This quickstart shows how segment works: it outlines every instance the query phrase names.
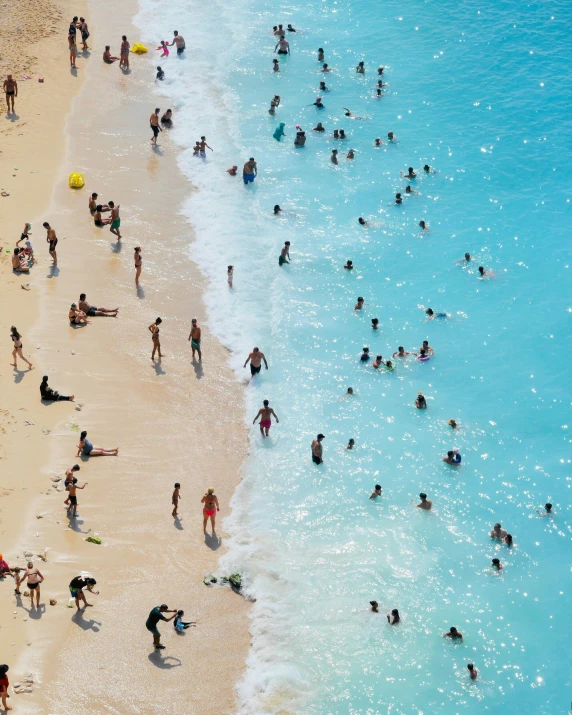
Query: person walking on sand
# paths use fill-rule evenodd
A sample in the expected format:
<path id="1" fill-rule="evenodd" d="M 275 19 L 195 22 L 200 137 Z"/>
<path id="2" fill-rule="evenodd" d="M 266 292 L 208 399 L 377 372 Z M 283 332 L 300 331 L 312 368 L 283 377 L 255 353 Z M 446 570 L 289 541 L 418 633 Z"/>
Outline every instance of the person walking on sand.
<path id="1" fill-rule="evenodd" d="M 118 456 L 118 448 L 114 448 L 108 449 L 93 445 L 87 438 L 87 431 L 83 430 L 80 435 L 80 441 L 78 445 L 76 457 L 78 457 L 82 454 L 87 457 L 94 456 Z"/>
<path id="2" fill-rule="evenodd" d="M 159 118 L 160 108 L 156 108 L 154 112 L 150 118 L 150 126 L 153 133 L 153 136 L 150 142 L 155 145 L 157 144 L 157 138 L 159 134 L 159 131 L 162 131 L 160 124 Z"/>
<path id="3" fill-rule="evenodd" d="M 176 45 L 177 49 L 177 55 L 180 56 L 184 53 L 186 47 L 184 37 L 177 32 L 179 31 L 173 31 L 174 37 L 172 43 L 166 43 L 170 46 Z"/>
<path id="4" fill-rule="evenodd" d="M 213 536 L 215 533 L 216 512 L 220 510 L 218 499 L 214 493 L 214 488 L 209 488 L 200 503 L 204 504 L 203 511 L 203 530 L 205 534 L 208 519 L 210 518 L 211 522 L 212 532 Z"/>
<path id="5" fill-rule="evenodd" d="M 32 363 L 25 358 L 22 352 L 23 345 L 21 335 L 15 326 L 11 326 L 11 338 L 13 342 L 14 347 L 12 352 L 13 360 L 14 362 L 10 364 L 16 368 L 17 368 L 17 357 L 19 357 L 28 365 L 29 369 L 33 369 Z"/>
<path id="6" fill-rule="evenodd" d="M 9 666 L 3 663 L 0 667 L 0 694 L 1 698 L 2 706 L 5 711 L 9 711 L 13 709 L 12 707 L 8 705 L 6 701 L 7 697 L 9 697 L 8 693 L 9 681 L 7 674 Z"/>
<path id="7" fill-rule="evenodd" d="M 266 359 L 264 353 L 260 351 L 258 347 L 254 347 L 244 364 L 245 369 L 247 365 L 250 361 L 251 376 L 253 377 L 261 371 L 261 363 L 263 360 L 267 371 L 268 369 L 268 364 Z"/>
<path id="8" fill-rule="evenodd" d="M 252 183 L 257 175 L 257 163 L 252 156 L 243 166 L 243 180 L 244 184 Z"/>
<path id="9" fill-rule="evenodd" d="M 138 285 L 142 269 L 141 247 L 134 247 L 134 264 L 136 272 L 135 281 L 136 285 Z"/>
<path id="10" fill-rule="evenodd" d="M 158 351 L 159 360 L 163 359 L 162 358 L 161 348 L 159 335 L 160 331 L 159 325 L 162 323 L 162 319 L 158 317 L 155 322 L 151 324 L 148 328 L 152 335 L 153 349 L 151 358 L 154 362 L 155 354 Z"/>
<path id="11" fill-rule="evenodd" d="M 253 420 L 253 425 L 260 417 L 260 421 L 259 425 L 261 434 L 263 438 L 268 437 L 272 422 L 271 418 L 273 415 L 277 423 L 279 423 L 279 419 L 273 409 L 269 405 L 269 400 L 263 400 L 263 408 L 261 408 Z"/>
<path id="12" fill-rule="evenodd" d="M 45 580 L 38 568 L 34 567 L 33 562 L 29 561 L 27 565 L 27 568 L 22 577 L 21 581 L 27 580 L 26 581 L 27 588 L 29 589 L 31 601 L 31 607 L 34 608 L 34 594 L 36 594 L 36 608 L 39 608 L 40 604 L 40 584 Z"/>
<path id="13" fill-rule="evenodd" d="M 110 231 L 117 236 L 118 240 L 121 240 L 122 236 L 121 235 L 119 229 L 121 222 L 119 214 L 120 209 L 120 205 L 115 205 L 113 201 L 109 201 L 108 205 L 111 210 L 111 218 Z"/>
<path id="14" fill-rule="evenodd" d="M 323 457 L 322 459 L 323 452 L 323 448 L 321 443 L 325 436 L 320 433 L 315 440 L 314 439 L 311 446 L 312 456 L 312 461 L 316 464 L 323 464 Z"/>
<path id="15" fill-rule="evenodd" d="M 151 632 L 153 636 L 153 643 L 156 650 L 164 649 L 166 647 L 160 643 L 160 633 L 158 630 L 157 625 L 159 621 L 163 621 L 168 622 L 175 618 L 177 614 L 177 609 L 171 609 L 171 611 L 166 604 L 153 608 L 148 617 L 145 625 L 146 625 L 147 630 Z M 162 613 L 172 613 L 172 617 L 166 618 Z"/>
<path id="16" fill-rule="evenodd" d="M 13 79 L 12 75 L 8 74 L 6 79 L 3 84 L 3 86 L 6 98 L 7 108 L 7 113 L 10 114 L 10 108 L 12 113 L 14 113 L 14 100 L 18 95 L 18 88 L 17 81 Z"/>
<path id="17" fill-rule="evenodd" d="M 192 318 L 192 325 L 188 340 L 191 342 L 192 356 L 192 360 L 195 361 L 195 352 L 198 352 L 199 361 L 202 361 L 202 354 L 200 345 L 201 339 L 201 328 L 198 326 L 196 318 Z"/>
<path id="18" fill-rule="evenodd" d="M 180 492 L 180 483 L 176 482 L 174 486 L 174 490 L 172 496 L 172 502 L 173 506 L 172 517 L 178 517 L 178 502 L 181 497 Z"/>
<path id="19" fill-rule="evenodd" d="M 57 265 L 57 257 L 56 248 L 58 241 L 55 230 L 52 228 L 48 222 L 44 222 L 43 225 L 47 232 L 47 236 L 46 240 L 49 245 L 49 253 L 53 260 L 53 266 Z"/>
<path id="20" fill-rule="evenodd" d="M 130 44 L 127 40 L 127 37 L 123 34 L 120 49 L 120 61 L 119 65 L 120 69 L 129 69 L 129 58 Z"/>
<path id="21" fill-rule="evenodd" d="M 88 603 L 82 589 L 86 588 L 92 594 L 99 595 L 99 592 L 94 591 L 93 588 L 97 583 L 94 578 L 84 573 L 82 573 L 70 580 L 69 587 L 71 597 L 75 599 L 77 611 L 80 611 L 80 601 L 83 601 L 85 607 L 91 607 L 93 604 Z"/>
<path id="22" fill-rule="evenodd" d="M 78 483 L 78 479 L 74 477 L 68 485 L 69 501 L 68 514 L 71 510 L 72 514 L 71 513 L 72 518 L 78 517 L 77 510 L 77 498 L 76 489 L 84 489 L 88 484 L 86 481 L 81 487 Z"/>

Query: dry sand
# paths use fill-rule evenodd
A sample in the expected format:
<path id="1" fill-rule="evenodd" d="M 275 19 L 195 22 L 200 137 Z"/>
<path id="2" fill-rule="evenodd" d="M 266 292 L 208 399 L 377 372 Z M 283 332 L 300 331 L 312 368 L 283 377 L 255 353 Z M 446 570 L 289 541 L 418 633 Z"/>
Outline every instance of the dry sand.
<path id="1" fill-rule="evenodd" d="M 191 229 L 176 213 L 190 187 L 176 168 L 176 148 L 163 133 L 160 152 L 150 149 L 148 119 L 155 102 L 152 92 L 153 67 L 143 58 L 133 57 L 130 75 L 100 61 L 106 42 L 117 52 L 120 33 L 137 40 L 130 22 L 135 6 L 102 0 L 88 9 L 93 56 L 78 60 L 78 78 L 70 74 L 65 43 L 67 21 L 58 22 L 60 37 L 41 40 L 44 65 L 45 84 L 33 86 L 40 115 L 33 120 L 35 130 L 50 146 L 43 152 L 27 134 L 25 97 L 19 105 L 22 137 L 13 131 L 3 144 L 3 156 L 18 157 L 18 173 L 3 185 L 11 196 L 1 199 L 3 244 L 12 248 L 26 219 L 33 222 L 32 240 L 39 263 L 29 277 L 13 276 L 4 257 L 0 298 L 4 307 L 0 319 L 6 352 L 0 375 L 2 394 L 0 484 L 1 550 L 11 566 L 24 564 L 23 553 L 48 551 L 46 563 L 35 559 L 46 579 L 41 589 L 45 609 L 35 614 L 26 598 L 15 600 L 11 579 L 0 583 L 0 605 L 3 614 L 1 632 L 12 683 L 33 672 L 33 694 L 11 696 L 17 713 L 227 713 L 233 711 L 235 685 L 242 672 L 248 648 L 248 603 L 225 587 L 206 588 L 203 573 L 216 571 L 224 534 L 221 526 L 248 447 L 242 413 L 243 393 L 227 365 L 225 350 L 203 329 L 204 365 L 191 364 L 187 339 L 191 317 L 204 318 L 202 299 L 203 279 L 187 258 Z M 160 627 L 167 649 L 158 655 L 143 624 L 151 608 L 163 602 L 185 610 L 186 617 L 200 624 L 179 637 L 169 623 Z M 95 228 L 86 206 L 91 190 L 121 205 L 123 242 L 120 248 L 108 230 Z M 67 607 L 67 583 L 83 568 L 96 577 L 101 594 L 90 599 L 95 605 L 78 615 Z M 67 322 L 67 309 L 83 290 L 92 304 L 120 308 L 119 319 L 97 317 L 87 327 L 72 329 Z M 81 466 L 78 519 L 70 523 L 63 506 L 64 495 L 52 480 L 77 461 Z M 221 503 L 217 538 L 203 537 L 200 499 L 209 485 L 214 487 Z M 23 334 L 24 352 L 37 366 L 32 372 L 15 372 L 8 366 L 11 346 L 7 329 L 14 322 Z M 75 458 L 79 429 L 86 429 L 95 445 L 120 448 L 120 457 Z M 85 404 L 79 412 L 66 402 L 41 405 L 38 389 L 42 374 L 49 375 L 51 386 Z M 165 357 L 160 365 L 152 365 L 149 325 L 159 314 L 164 320 L 160 334 Z M 58 269 L 51 269 L 41 222 L 47 219 L 58 233 Z M 144 265 L 140 290 L 134 288 L 133 246 L 142 245 Z M 84 73 L 87 77 L 66 123 L 68 143 L 63 144 L 62 123 L 72 95 Z M 74 192 L 67 187 L 67 174 L 80 169 L 86 176 L 86 188 Z M 179 522 L 171 517 L 171 493 L 176 480 L 182 484 Z M 50 110 L 40 98 L 50 82 L 59 87 Z M 104 540 L 101 546 L 85 542 L 86 535 L 97 533 Z M 83 12 L 76 6 L 64 9 L 64 17 Z M 31 291 L 19 288 L 29 282 Z"/>

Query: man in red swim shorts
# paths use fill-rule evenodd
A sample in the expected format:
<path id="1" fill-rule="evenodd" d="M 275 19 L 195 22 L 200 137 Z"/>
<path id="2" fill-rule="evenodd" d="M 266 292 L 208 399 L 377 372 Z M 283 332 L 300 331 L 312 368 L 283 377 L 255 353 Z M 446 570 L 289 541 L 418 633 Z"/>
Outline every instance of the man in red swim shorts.
<path id="1" fill-rule="evenodd" d="M 264 399 L 263 404 L 264 406 L 259 411 L 253 421 L 254 425 L 260 416 L 260 421 L 259 425 L 261 434 L 264 438 L 269 436 L 269 432 L 272 423 L 271 419 L 272 415 L 276 419 L 276 423 L 279 423 L 279 419 L 273 409 L 269 405 L 269 401 Z"/>

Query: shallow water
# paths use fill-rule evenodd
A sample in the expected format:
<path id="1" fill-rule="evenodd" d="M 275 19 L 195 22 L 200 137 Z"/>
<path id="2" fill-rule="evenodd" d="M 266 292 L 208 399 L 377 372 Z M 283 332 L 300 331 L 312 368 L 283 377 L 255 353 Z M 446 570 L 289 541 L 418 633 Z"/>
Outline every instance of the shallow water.
<path id="1" fill-rule="evenodd" d="M 197 230 L 191 253 L 211 282 L 206 298 L 210 328 L 233 352 L 230 361 L 244 380 L 250 372 L 241 366 L 255 343 L 266 353 L 271 367 L 249 389 L 250 421 L 266 396 L 281 420 L 264 442 L 253 427 L 251 455 L 227 525 L 233 536 L 228 562 L 245 573 L 255 604 L 248 672 L 239 687 L 244 713 L 390 713 L 566 712 L 570 698 L 568 610 L 570 536 L 569 375 L 565 366 L 570 308 L 568 229 L 570 185 L 565 163 L 570 151 L 569 29 L 572 16 L 570 3 L 431 3 L 315 2 L 274 6 L 264 0 L 202 4 L 187 0 L 175 6 L 142 1 L 138 23 L 150 45 L 178 28 L 187 40 L 186 59 L 161 61 L 168 78 L 158 90 L 176 113 L 172 135 L 182 148 L 178 163 L 200 189 L 182 210 Z M 426 338 L 436 351 L 430 362 L 403 361 L 392 374 L 359 363 L 362 346 L 389 359 L 399 344 L 416 351 Z M 290 22 L 303 31 L 291 37 L 292 56 L 280 60 L 280 74 L 272 73 L 273 24 Z M 249 188 L 224 172 L 232 164 L 242 165 L 252 155 L 259 163 L 259 177 Z M 436 170 L 409 182 L 418 193 L 395 205 L 392 198 L 408 184 L 399 173 L 427 163 Z M 323 47 L 330 67 L 322 112 L 311 105 L 319 94 L 317 47 Z M 515 537 L 512 551 L 491 541 L 487 534 L 497 520 Z M 325 433 L 324 466 L 312 465 L 309 446 L 318 431 Z M 202 133 L 214 150 L 202 161 L 189 148 Z M 434 503 L 432 513 L 421 513 L 409 503 L 423 490 Z M 459 448 L 464 461 L 457 471 L 441 461 L 451 448 Z M 463 645 L 446 643 L 441 636 L 453 624 L 465 634 Z M 279 268 L 277 258 L 284 240 L 291 240 L 292 265 Z M 378 65 L 385 65 L 383 99 L 374 99 Z M 292 146 L 296 123 L 308 132 L 304 149 Z M 420 304 L 451 316 L 426 323 Z M 403 623 L 389 628 L 384 613 L 398 607 Z M 428 399 L 428 411 L 416 411 L 413 400 L 420 389 Z M 275 117 L 268 115 L 269 101 L 276 92 L 283 98 Z M 467 678 L 466 664 L 473 661 L 481 674 L 477 684 Z M 549 500 L 556 515 L 540 519 L 536 511 Z M 288 136 L 278 144 L 271 135 L 281 120 Z M 235 264 L 235 289 L 226 285 L 226 265 Z M 384 488 L 377 504 L 367 499 L 376 481 Z M 505 565 L 500 578 L 489 567 L 494 555 Z M 478 264 L 495 273 L 492 280 L 478 280 Z M 467 250 L 476 258 L 468 267 L 456 265 Z M 367 300 L 361 315 L 352 310 L 358 294 Z M 346 142 L 332 140 L 332 129 L 344 127 Z M 380 601 L 381 615 L 367 612 L 371 599 Z M 318 120 L 327 128 L 324 136 L 310 131 Z M 341 153 L 337 168 L 329 160 L 333 147 Z M 342 106 L 367 119 L 348 120 Z M 361 59 L 367 64 L 365 77 L 354 72 Z M 458 419 L 461 429 L 453 434 L 447 419 Z M 280 218 L 271 214 L 276 202 L 286 211 Z M 386 145 L 387 131 L 393 131 L 399 142 Z M 357 266 L 351 273 L 341 267 L 348 258 Z M 350 436 L 356 440 L 355 452 L 344 449 Z M 372 317 L 380 318 L 380 330 L 370 330 Z M 417 225 L 422 218 L 430 225 L 423 235 Z M 359 227 L 357 217 L 366 216 L 370 228 Z M 351 147 L 356 153 L 353 162 L 342 156 Z M 350 384 L 357 395 L 342 397 Z"/>

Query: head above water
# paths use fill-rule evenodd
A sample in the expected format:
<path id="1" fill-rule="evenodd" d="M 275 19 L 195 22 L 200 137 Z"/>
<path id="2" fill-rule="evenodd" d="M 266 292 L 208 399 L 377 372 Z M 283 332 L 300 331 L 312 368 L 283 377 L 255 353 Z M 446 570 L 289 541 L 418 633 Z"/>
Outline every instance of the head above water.
<path id="1" fill-rule="evenodd" d="M 545 508 L 547 512 L 551 512 L 552 508 L 552 504 L 550 503 L 546 503 L 545 506 Z"/>
<path id="2" fill-rule="evenodd" d="M 325 437 L 326 436 L 320 433 L 317 436 L 317 440 L 320 441 L 324 439 Z"/>
<path id="3" fill-rule="evenodd" d="M 382 489 L 381 485 L 377 484 L 375 486 L 375 491 L 381 491 Z"/>
<path id="4" fill-rule="evenodd" d="M 353 389 L 352 387 L 348 387 L 347 390 L 347 394 L 352 395 L 353 395 Z"/>
<path id="5" fill-rule="evenodd" d="M 358 303 L 362 303 L 364 302 L 364 298 L 362 297 L 358 297 L 357 300 Z"/>
<path id="6" fill-rule="evenodd" d="M 358 221 L 361 225 L 364 225 L 366 222 L 364 218 L 359 216 Z"/>
<path id="7" fill-rule="evenodd" d="M 377 327 L 379 323 L 379 319 L 375 318 L 374 318 L 371 320 L 372 326 Z"/>
<path id="8" fill-rule="evenodd" d="M 427 494 L 425 493 L 420 493 L 419 496 L 422 501 L 425 501 L 427 498 Z"/>
<path id="9" fill-rule="evenodd" d="M 449 425 L 454 428 L 457 427 L 457 424 L 455 419 L 450 419 L 448 422 Z"/>

